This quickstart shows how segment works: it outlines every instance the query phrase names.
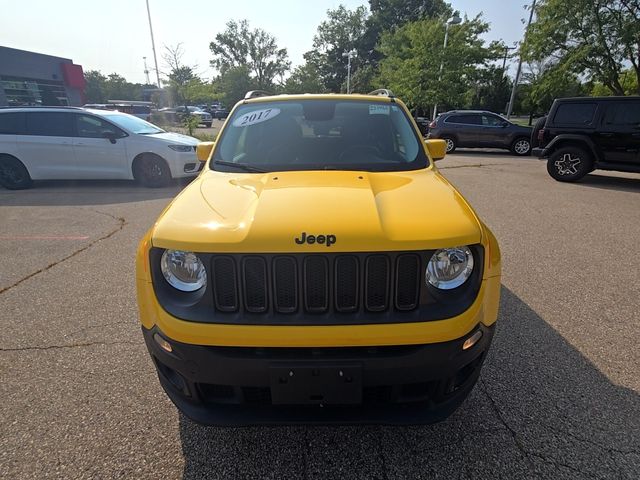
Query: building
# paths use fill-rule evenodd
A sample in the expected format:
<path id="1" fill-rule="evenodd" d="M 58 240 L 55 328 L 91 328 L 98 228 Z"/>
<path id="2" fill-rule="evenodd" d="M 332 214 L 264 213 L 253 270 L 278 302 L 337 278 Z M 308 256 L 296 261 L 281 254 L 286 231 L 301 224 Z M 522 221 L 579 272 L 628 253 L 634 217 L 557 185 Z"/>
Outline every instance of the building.
<path id="1" fill-rule="evenodd" d="M 84 103 L 84 94 L 85 82 L 82 67 L 73 63 L 70 59 L 51 56 L 0 46 L 0 106 L 39 105 L 66 105 L 79 106 Z"/>

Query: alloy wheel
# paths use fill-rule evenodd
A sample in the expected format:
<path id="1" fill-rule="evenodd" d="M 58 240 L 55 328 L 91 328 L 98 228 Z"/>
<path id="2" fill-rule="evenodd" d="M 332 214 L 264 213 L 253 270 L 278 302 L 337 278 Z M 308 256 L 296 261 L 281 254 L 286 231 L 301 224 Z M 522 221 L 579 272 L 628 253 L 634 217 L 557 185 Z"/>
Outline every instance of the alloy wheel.
<path id="1" fill-rule="evenodd" d="M 520 140 L 514 145 L 514 149 L 517 154 L 522 155 L 523 155 L 529 152 L 530 148 L 530 142 L 526 140 Z"/>
<path id="2" fill-rule="evenodd" d="M 557 170 L 559 175 L 574 175 L 578 174 L 578 168 L 581 163 L 581 159 L 579 156 L 573 155 L 570 153 L 563 154 L 561 159 L 556 160 L 554 164 Z"/>

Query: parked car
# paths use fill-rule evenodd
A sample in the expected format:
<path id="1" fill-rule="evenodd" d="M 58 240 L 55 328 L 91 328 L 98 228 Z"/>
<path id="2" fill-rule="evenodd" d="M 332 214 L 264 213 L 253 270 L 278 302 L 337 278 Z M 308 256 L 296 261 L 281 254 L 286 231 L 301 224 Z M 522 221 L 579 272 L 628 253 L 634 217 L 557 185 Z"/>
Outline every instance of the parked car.
<path id="1" fill-rule="evenodd" d="M 86 109 L 70 107 L 20 107 L 0 109 L 0 184 L 9 189 L 21 189 L 30 187 L 33 180 L 58 179 L 135 179 L 147 187 L 158 187 L 167 185 L 172 178 L 195 176 L 203 165 L 197 160 L 196 151 L 197 139 L 183 135 L 167 132 L 134 116 L 115 111 Z"/>
<path id="2" fill-rule="evenodd" d="M 198 118 L 200 124 L 208 128 L 212 126 L 212 115 L 202 110 L 198 107 L 192 106 L 180 106 L 176 107 L 159 109 L 158 112 L 164 116 L 169 121 L 175 123 L 180 123 L 188 115 Z"/>
<path id="3" fill-rule="evenodd" d="M 151 115 L 151 106 L 154 105 L 150 102 L 134 101 L 130 102 L 122 101 L 109 101 L 109 103 L 103 104 L 85 104 L 83 108 L 118 111 L 130 114 L 149 122 Z"/>
<path id="4" fill-rule="evenodd" d="M 293 423 L 379 423 L 420 424 L 442 420 L 451 414 L 469 394 L 477 380 L 493 336 L 500 298 L 500 253 L 496 238 L 452 185 L 438 171 L 433 161 L 445 157 L 445 141 L 424 139 L 414 125 L 407 107 L 387 89 L 366 95 L 263 95 L 250 92 L 235 108 L 215 142 L 198 145 L 198 156 L 208 162 L 201 174 L 167 208 L 138 245 L 136 273 L 142 333 L 161 384 L 172 401 L 187 416 L 200 423 L 222 425 Z"/>
<path id="5" fill-rule="evenodd" d="M 626 172 L 640 172 L 640 97 L 582 97 L 558 99 L 554 101 L 543 127 L 536 134 L 539 145 L 533 153 L 541 158 L 547 158 L 547 169 L 550 176 L 559 181 L 570 182 L 579 180 L 595 169 Z"/>
<path id="6" fill-rule="evenodd" d="M 215 109 L 212 114 L 213 118 L 219 119 L 220 120 L 225 119 L 227 118 L 229 114 L 229 110 L 225 108 L 218 108 L 220 109 Z"/>
<path id="7" fill-rule="evenodd" d="M 454 152 L 457 147 L 478 148 L 500 148 L 510 150 L 513 154 L 521 156 L 529 155 L 531 151 L 530 139 L 532 128 L 517 125 L 494 113 L 486 111 L 462 110 L 454 110 L 439 115 L 429 126 L 428 138 L 437 138 L 444 139 L 447 143 L 447 153 Z"/>
<path id="8" fill-rule="evenodd" d="M 419 128 L 421 132 L 425 137 L 428 135 L 430 122 L 429 118 L 425 117 L 417 116 L 418 117 L 414 117 L 414 119 Z"/>

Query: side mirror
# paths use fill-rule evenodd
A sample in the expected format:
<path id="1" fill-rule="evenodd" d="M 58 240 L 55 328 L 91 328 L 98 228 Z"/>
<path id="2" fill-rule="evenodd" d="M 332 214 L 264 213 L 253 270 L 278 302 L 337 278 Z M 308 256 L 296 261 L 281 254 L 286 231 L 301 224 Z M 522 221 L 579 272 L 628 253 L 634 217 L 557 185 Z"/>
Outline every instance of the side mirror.
<path id="1" fill-rule="evenodd" d="M 426 139 L 425 142 L 428 152 L 431 158 L 435 161 L 445 158 L 447 145 L 446 141 L 442 139 Z"/>
<path id="2" fill-rule="evenodd" d="M 115 132 L 106 130 L 102 132 L 102 136 L 110 141 L 111 144 L 115 144 L 116 143 L 116 139 L 118 138 Z"/>
<path id="3" fill-rule="evenodd" d="M 215 142 L 202 142 L 197 145 L 196 150 L 196 154 L 199 161 L 207 161 L 213 149 Z"/>
<path id="4" fill-rule="evenodd" d="M 501 122 L 500 127 L 504 128 L 510 125 L 510 123 L 506 121 L 502 121 L 504 122 Z"/>

